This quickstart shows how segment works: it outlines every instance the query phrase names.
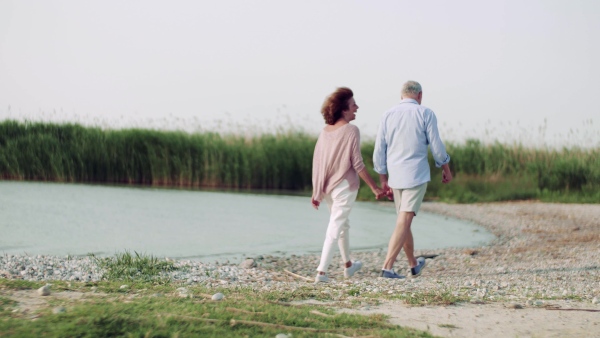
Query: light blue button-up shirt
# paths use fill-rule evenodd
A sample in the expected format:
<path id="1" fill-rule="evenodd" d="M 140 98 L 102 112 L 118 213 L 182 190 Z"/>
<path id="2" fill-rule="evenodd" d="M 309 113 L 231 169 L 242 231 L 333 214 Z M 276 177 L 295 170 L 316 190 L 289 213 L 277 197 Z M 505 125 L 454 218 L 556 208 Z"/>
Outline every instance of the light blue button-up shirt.
<path id="1" fill-rule="evenodd" d="M 375 171 L 380 174 L 388 174 L 388 184 L 391 188 L 398 189 L 412 188 L 430 181 L 430 170 L 427 157 L 429 145 L 436 165 L 440 167 L 450 161 L 450 157 L 447 153 L 444 145 L 439 136 L 436 116 L 432 110 L 419 104 L 415 99 L 405 99 L 383 115 L 376 138 L 373 159 Z"/>

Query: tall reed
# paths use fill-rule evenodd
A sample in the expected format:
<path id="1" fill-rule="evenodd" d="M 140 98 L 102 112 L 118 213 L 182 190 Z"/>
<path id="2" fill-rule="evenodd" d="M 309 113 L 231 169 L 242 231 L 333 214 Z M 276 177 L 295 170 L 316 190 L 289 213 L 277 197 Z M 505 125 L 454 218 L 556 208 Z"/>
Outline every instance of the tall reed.
<path id="1" fill-rule="evenodd" d="M 239 135 L 223 135 L 213 132 L 193 133 L 136 129 L 106 130 L 96 127 L 86 127 L 76 124 L 60 124 L 36 122 L 20 122 L 5 120 L 0 123 L 0 178 L 7 180 L 29 180 L 110 183 L 201 188 L 255 189 L 307 191 L 311 189 L 312 158 L 316 137 L 298 131 L 284 131 L 247 137 Z M 546 200 L 600 203 L 600 149 L 584 149 L 574 148 L 558 150 L 527 148 L 520 145 L 484 144 L 476 140 L 469 140 L 462 144 L 448 143 L 447 147 L 452 159 L 451 164 L 456 180 L 450 185 L 441 185 L 440 170 L 432 169 L 432 177 L 426 198 L 462 202 L 541 198 Z M 373 141 L 362 143 L 362 155 L 372 176 L 377 176 L 372 170 Z M 359 196 L 363 199 L 371 199 L 370 192 L 363 184 Z M 430 157 L 431 168 L 435 167 Z"/>
<path id="2" fill-rule="evenodd" d="M 96 182 L 188 187 L 222 187 L 240 189 L 280 189 L 301 190 L 309 188 L 311 183 L 311 158 L 314 145 L 314 138 L 301 133 L 290 132 L 273 135 L 262 135 L 250 138 L 233 135 L 223 136 L 217 133 L 190 134 L 182 132 L 133 129 L 117 130 L 108 130 L 71 124 L 60 124 L 5 121 L 0 124 L 0 174 L 3 179 L 64 181 L 69 182 Z"/>

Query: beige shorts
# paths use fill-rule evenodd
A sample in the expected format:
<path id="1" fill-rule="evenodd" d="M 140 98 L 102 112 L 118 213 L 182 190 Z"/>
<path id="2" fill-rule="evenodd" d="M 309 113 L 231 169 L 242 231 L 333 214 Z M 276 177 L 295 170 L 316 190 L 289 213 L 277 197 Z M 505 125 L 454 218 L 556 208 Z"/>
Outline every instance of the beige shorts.
<path id="1" fill-rule="evenodd" d="M 414 212 L 415 216 L 419 210 L 425 194 L 427 186 L 427 182 L 418 186 L 412 188 L 406 189 L 392 189 L 397 213 L 404 212 Z"/>

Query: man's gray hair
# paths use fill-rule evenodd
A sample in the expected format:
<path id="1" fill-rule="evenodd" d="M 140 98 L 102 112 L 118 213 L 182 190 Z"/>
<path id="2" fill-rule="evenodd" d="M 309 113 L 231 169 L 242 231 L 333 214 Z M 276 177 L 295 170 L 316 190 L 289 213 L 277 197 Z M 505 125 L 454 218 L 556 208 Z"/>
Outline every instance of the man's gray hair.
<path id="1" fill-rule="evenodd" d="M 421 86 L 418 82 L 414 81 L 408 81 L 403 85 L 402 90 L 402 95 L 408 94 L 412 94 L 416 95 L 422 91 L 422 87 Z"/>

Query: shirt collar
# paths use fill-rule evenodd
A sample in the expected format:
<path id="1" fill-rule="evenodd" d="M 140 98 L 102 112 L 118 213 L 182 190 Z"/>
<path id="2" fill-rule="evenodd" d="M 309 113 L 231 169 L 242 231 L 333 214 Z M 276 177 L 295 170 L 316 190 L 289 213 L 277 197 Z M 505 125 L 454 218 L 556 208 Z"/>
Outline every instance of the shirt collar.
<path id="1" fill-rule="evenodd" d="M 402 103 L 412 103 L 417 104 L 419 103 L 415 100 L 411 98 L 406 98 L 408 99 L 404 99 L 399 102 Z"/>

